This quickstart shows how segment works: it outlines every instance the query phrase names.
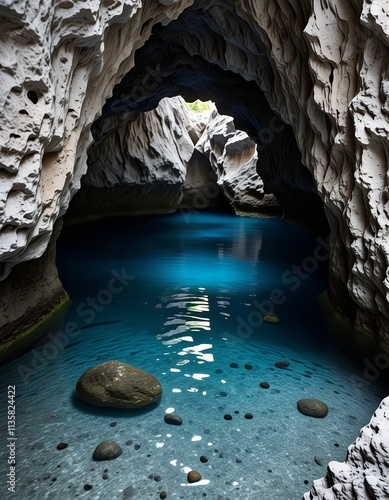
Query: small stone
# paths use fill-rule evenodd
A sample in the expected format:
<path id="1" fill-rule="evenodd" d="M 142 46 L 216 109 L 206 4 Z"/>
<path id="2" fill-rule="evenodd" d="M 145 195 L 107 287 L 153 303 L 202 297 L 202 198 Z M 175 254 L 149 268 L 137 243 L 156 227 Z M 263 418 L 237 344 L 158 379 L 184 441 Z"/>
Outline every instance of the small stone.
<path id="1" fill-rule="evenodd" d="M 139 450 L 141 446 L 139 444 L 135 444 L 134 447 L 135 450 Z"/>
<path id="2" fill-rule="evenodd" d="M 268 389 L 270 386 L 271 385 L 267 382 L 264 381 L 259 384 L 261 388 L 266 389 Z"/>
<path id="3" fill-rule="evenodd" d="M 113 441 L 107 440 L 100 443 L 96 448 L 93 454 L 93 460 L 109 460 L 114 459 L 118 457 L 122 454 L 122 450 L 120 446 Z"/>
<path id="4" fill-rule="evenodd" d="M 105 480 L 109 478 L 107 477 L 109 477 L 107 473 L 103 473 L 102 475 L 102 479 Z"/>
<path id="5" fill-rule="evenodd" d="M 275 366 L 278 368 L 284 368 L 288 367 L 290 363 L 287 361 L 281 360 L 283 361 L 279 361 L 275 363 Z"/>
<path id="6" fill-rule="evenodd" d="M 265 322 L 274 323 L 279 323 L 280 320 L 279 319 L 278 315 L 274 313 L 268 313 L 270 314 L 266 314 L 263 319 L 264 319 Z"/>
<path id="7" fill-rule="evenodd" d="M 238 368 L 239 365 L 237 364 L 239 363 L 233 362 L 228 365 L 232 368 Z"/>
<path id="8" fill-rule="evenodd" d="M 85 491 L 88 491 L 92 489 L 93 487 L 93 486 L 89 484 L 85 484 L 83 488 Z"/>
<path id="9" fill-rule="evenodd" d="M 208 462 L 208 458 L 205 456 L 200 456 L 200 460 L 202 463 L 206 463 Z"/>
<path id="10" fill-rule="evenodd" d="M 162 498 L 162 500 L 166 499 L 167 495 L 168 494 L 164 491 L 161 491 L 159 496 L 161 500 Z"/>
<path id="11" fill-rule="evenodd" d="M 253 414 L 251 413 L 246 413 L 245 416 L 246 419 L 251 419 L 253 418 Z"/>
<path id="12" fill-rule="evenodd" d="M 297 401 L 297 407 L 300 412 L 305 415 L 314 417 L 318 418 L 322 418 L 326 416 L 328 412 L 328 406 L 323 402 L 317 399 L 305 399 Z"/>
<path id="13" fill-rule="evenodd" d="M 232 416 L 229 414 L 225 414 L 224 417 L 225 420 L 232 420 Z"/>
<path id="14" fill-rule="evenodd" d="M 317 465 L 322 466 L 323 466 L 323 461 L 320 457 L 316 456 L 314 456 L 314 460 Z"/>
<path id="15" fill-rule="evenodd" d="M 68 447 L 68 443 L 67 443 L 62 442 L 58 444 L 57 447 L 58 450 L 62 450 Z"/>
<path id="16" fill-rule="evenodd" d="M 110 425 L 110 427 L 115 427 L 117 424 L 117 422 L 111 422 Z"/>
<path id="17" fill-rule="evenodd" d="M 194 470 L 193 470 L 189 472 L 187 476 L 187 479 L 189 483 L 192 483 L 200 481 L 202 478 L 201 474 L 198 472 Z"/>
<path id="18" fill-rule="evenodd" d="M 180 425 L 183 423 L 182 418 L 175 414 L 171 413 L 164 415 L 164 419 L 165 423 L 172 425 Z"/>
<path id="19" fill-rule="evenodd" d="M 246 370 L 252 370 L 253 368 L 254 367 L 250 364 L 245 364 L 244 367 Z"/>
<path id="20" fill-rule="evenodd" d="M 128 446 L 132 445 L 133 441 L 134 440 L 128 440 L 128 442 L 127 440 L 125 444 Z"/>

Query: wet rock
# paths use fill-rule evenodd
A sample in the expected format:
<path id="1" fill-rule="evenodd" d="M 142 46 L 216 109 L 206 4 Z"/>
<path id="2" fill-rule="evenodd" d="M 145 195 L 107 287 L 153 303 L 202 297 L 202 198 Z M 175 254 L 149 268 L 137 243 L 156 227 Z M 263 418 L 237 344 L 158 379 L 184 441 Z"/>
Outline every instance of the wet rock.
<path id="1" fill-rule="evenodd" d="M 268 313 L 270 314 L 266 314 L 263 319 L 264 319 L 265 322 L 274 323 L 279 323 L 279 317 L 274 313 Z"/>
<path id="2" fill-rule="evenodd" d="M 323 461 L 320 457 L 316 456 L 314 456 L 314 460 L 317 465 L 322 466 L 323 466 Z"/>
<path id="3" fill-rule="evenodd" d="M 297 402 L 297 407 L 300 412 L 305 415 L 314 417 L 318 418 L 322 418 L 326 416 L 328 412 L 328 406 L 323 402 L 317 399 L 302 399 Z"/>
<path id="4" fill-rule="evenodd" d="M 93 455 L 93 460 L 109 460 L 114 459 L 118 457 L 122 454 L 122 450 L 120 446 L 112 440 L 107 440 L 100 443 L 96 448 Z"/>
<path id="5" fill-rule="evenodd" d="M 253 414 L 251 413 L 246 413 L 245 416 L 246 419 L 251 419 L 253 418 Z"/>
<path id="6" fill-rule="evenodd" d="M 206 463 L 208 462 L 208 458 L 205 456 L 200 456 L 200 460 L 202 463 Z"/>
<path id="7" fill-rule="evenodd" d="M 268 382 L 264 381 L 259 384 L 261 388 L 266 389 L 267 389 L 271 386 L 270 385 Z"/>
<path id="8" fill-rule="evenodd" d="M 85 484 L 83 488 L 85 491 L 90 491 L 93 487 L 93 486 L 89 484 Z"/>
<path id="9" fill-rule="evenodd" d="M 128 442 L 127 440 L 125 444 L 128 446 L 132 445 L 133 441 L 134 440 L 128 440 Z"/>
<path id="10" fill-rule="evenodd" d="M 244 365 L 244 368 L 247 370 L 252 370 L 253 368 L 253 366 L 252 365 L 247 363 L 247 364 Z"/>
<path id="11" fill-rule="evenodd" d="M 233 362 L 228 365 L 232 368 L 238 368 L 239 365 L 237 364 L 239 363 Z"/>
<path id="12" fill-rule="evenodd" d="M 161 491 L 159 497 L 159 498 L 163 500 L 167 498 L 167 493 L 165 491 Z"/>
<path id="13" fill-rule="evenodd" d="M 225 420 L 232 420 L 232 416 L 229 414 L 225 414 L 224 417 Z"/>
<path id="14" fill-rule="evenodd" d="M 187 479 L 189 483 L 192 483 L 200 481 L 202 478 L 201 474 L 198 472 L 194 470 L 193 470 L 189 472 L 187 476 Z"/>
<path id="15" fill-rule="evenodd" d="M 289 366 L 291 364 L 287 361 L 283 360 L 279 361 L 278 360 L 275 364 L 276 367 L 279 368 L 285 368 Z"/>
<path id="16" fill-rule="evenodd" d="M 172 413 L 164 415 L 164 419 L 165 423 L 172 425 L 181 425 L 183 422 L 181 417 L 175 414 Z"/>
<path id="17" fill-rule="evenodd" d="M 129 409 L 143 407 L 152 404 L 160 399 L 162 392 L 162 387 L 157 379 L 147 372 L 130 365 L 116 361 L 109 361 L 90 368 L 81 376 L 76 385 L 76 390 L 81 399 L 88 403 L 101 407 L 113 407 Z"/>
<path id="18" fill-rule="evenodd" d="M 62 450 L 68 447 L 68 443 L 67 443 L 62 442 L 58 444 L 57 447 L 58 450 Z"/>
<path id="19" fill-rule="evenodd" d="M 109 476 L 108 475 L 107 473 L 103 473 L 102 475 L 102 479 L 105 480 L 107 480 Z"/>

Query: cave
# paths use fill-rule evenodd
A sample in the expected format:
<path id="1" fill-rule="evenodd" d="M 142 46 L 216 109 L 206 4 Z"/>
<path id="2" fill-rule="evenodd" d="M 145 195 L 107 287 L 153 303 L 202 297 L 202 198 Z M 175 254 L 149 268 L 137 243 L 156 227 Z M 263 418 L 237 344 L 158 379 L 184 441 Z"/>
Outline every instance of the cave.
<path id="1" fill-rule="evenodd" d="M 42 494 L 50 486 L 55 493 L 61 481 L 69 490 L 67 499 L 90 491 L 143 499 L 150 491 L 164 499 L 160 473 L 144 465 L 148 487 L 119 480 L 119 490 L 110 490 L 103 471 L 103 485 L 84 472 L 95 463 L 83 459 L 82 484 L 66 483 L 59 473 L 48 471 L 43 456 L 51 445 L 38 436 L 24 436 L 29 453 L 24 456 L 13 440 L 15 407 L 22 431 L 29 405 L 42 405 L 38 380 L 60 368 L 66 355 L 58 331 L 67 338 L 66 348 L 80 349 L 74 302 L 91 292 L 84 284 L 100 284 L 101 300 L 110 302 L 99 271 L 94 275 L 90 263 L 111 258 L 113 248 L 122 259 L 123 245 L 132 246 L 123 228 L 153 248 L 148 231 L 153 231 L 168 249 L 174 242 L 178 249 L 194 237 L 188 231 L 189 225 L 205 245 L 196 247 L 203 259 L 182 267 L 186 280 L 195 269 L 208 285 L 212 276 L 222 283 L 218 262 L 235 255 L 282 264 L 283 283 L 270 282 L 259 311 L 246 312 L 245 301 L 258 301 L 255 294 L 235 302 L 225 296 L 218 301 L 196 282 L 197 292 L 176 290 L 166 299 L 167 281 L 156 311 L 187 305 L 195 328 L 207 332 L 206 309 L 230 307 L 242 336 L 225 336 L 231 351 L 248 348 L 246 360 L 221 356 L 225 365 L 214 364 L 244 385 L 257 367 L 250 357 L 253 332 L 283 329 L 275 304 L 281 303 L 285 275 L 297 262 L 315 266 L 299 300 L 287 301 L 302 322 L 301 340 L 314 344 L 323 341 L 323 362 L 303 363 L 296 353 L 288 355 L 292 363 L 271 370 L 291 378 L 306 391 L 315 372 L 340 362 L 334 350 L 327 360 L 324 352 L 334 346 L 355 357 L 347 377 L 350 386 L 327 376 L 328 389 L 319 395 L 330 400 L 328 416 L 319 420 L 290 413 L 284 432 L 292 435 L 296 418 L 305 418 L 307 433 L 320 435 L 320 423 L 334 418 L 349 397 L 350 411 L 346 415 L 360 434 L 341 435 L 335 422 L 331 438 L 344 454 L 320 455 L 300 436 L 302 453 L 307 453 L 307 478 L 301 476 L 291 491 L 282 482 L 288 466 L 266 467 L 255 441 L 261 439 L 246 426 L 260 415 L 224 405 L 232 399 L 227 389 L 216 391 L 212 410 L 220 401 L 221 430 L 229 421 L 253 443 L 229 456 L 228 439 L 220 451 L 212 439 L 193 431 L 193 456 L 201 453 L 197 443 L 209 438 L 209 452 L 221 460 L 227 456 L 231 475 L 214 471 L 213 481 L 168 480 L 167 498 L 387 498 L 389 420 L 386 400 L 389 336 L 387 167 L 388 168 L 388 84 L 389 11 L 383 1 L 253 2 L 251 0 L 161 0 L 143 5 L 140 1 L 34 2 L 1 5 L 0 80 L 3 91 L 1 98 L 0 355 L 4 393 L 8 391 L 8 481 L 0 486 L 19 495 Z M 56 440 L 66 439 L 59 427 L 79 414 L 102 431 L 102 421 L 113 429 L 123 423 L 123 412 L 92 412 L 72 395 L 63 413 L 58 408 L 44 415 L 45 430 L 53 428 Z M 115 328 L 103 317 L 85 357 L 91 364 L 110 360 L 101 331 L 103 325 L 115 338 Z M 154 276 L 169 274 L 169 263 L 156 254 L 145 263 L 142 246 L 129 255 L 140 268 L 154 268 Z M 215 239 L 228 226 L 239 249 L 233 243 L 219 243 L 218 261 L 208 262 L 208 237 Z M 232 465 L 250 461 L 249 470 L 266 474 L 267 490 L 250 476 L 246 485 Z M 159 437 L 153 448 L 167 445 L 152 417 L 153 411 L 133 414 L 153 428 Z M 195 115 L 186 104 L 197 100 L 213 103 L 208 113 Z M 140 323 L 149 315 L 133 291 L 133 313 Z M 27 462 L 33 460 L 40 477 L 21 478 Z M 179 475 L 201 465 L 178 459 Z M 165 326 L 179 317 L 167 316 L 158 340 L 170 337 Z M 72 463 L 71 452 L 55 465 L 63 471 Z M 131 280 L 127 274 L 109 275 L 116 285 Z M 270 434 L 273 408 L 262 419 Z M 79 443 L 90 446 L 88 432 L 79 434 Z M 138 357 L 151 373 L 155 365 L 145 357 Z M 261 392 L 274 396 L 280 392 L 271 385 Z M 197 373 L 198 386 L 208 393 L 204 379 Z M 203 363 L 207 356 L 184 348 Z M 230 268 L 231 276 L 240 276 L 239 266 Z M 361 416 L 364 404 L 369 400 L 368 416 Z M 310 301 L 320 295 L 321 310 Z M 286 349 L 290 348 L 286 337 L 278 341 Z M 294 395 L 290 380 L 283 389 Z"/>

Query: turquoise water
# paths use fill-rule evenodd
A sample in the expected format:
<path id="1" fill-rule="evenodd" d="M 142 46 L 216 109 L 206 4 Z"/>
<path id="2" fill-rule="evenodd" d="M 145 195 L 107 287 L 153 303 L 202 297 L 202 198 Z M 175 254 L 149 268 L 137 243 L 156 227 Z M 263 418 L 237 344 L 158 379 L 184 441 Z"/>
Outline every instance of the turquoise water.
<path id="1" fill-rule="evenodd" d="M 57 317 L 40 343 L 29 352 L 0 368 L 2 394 L 6 394 L 8 384 L 16 386 L 16 427 L 17 485 L 15 494 L 6 491 L 7 451 L 2 450 L 1 498 L 34 499 L 113 498 L 157 499 L 163 490 L 169 499 L 293 500 L 302 498 L 314 479 L 324 475 L 329 460 L 344 460 L 348 449 L 385 395 L 384 388 L 370 383 L 354 385 L 355 376 L 363 378 L 363 364 L 335 345 L 336 332 L 330 330 L 315 298 L 326 288 L 328 258 L 325 242 L 296 227 L 279 220 L 242 218 L 221 214 L 190 214 L 103 221 L 64 229 L 58 244 L 58 265 L 62 281 L 73 302 L 63 317 Z M 95 408 L 82 403 L 74 393 L 76 381 L 88 367 L 113 359 L 132 364 L 155 375 L 164 387 L 160 403 L 136 412 Z M 329 414 L 321 420 L 305 416 L 297 411 L 297 400 L 310 397 L 322 399 L 329 406 Z M 124 450 L 120 457 L 112 461 L 94 462 L 91 457 L 96 446 L 105 439 L 114 439 Z M 166 411 L 182 416 L 183 426 L 170 426 L 163 421 Z M 201 472 L 202 481 L 189 485 L 185 478 L 190 468 Z M 281 321 L 273 325 L 262 320 L 267 312 L 275 312 Z M 284 370 L 274 366 L 281 359 L 291 363 Z M 1 435 L 6 436 L 6 418 L 2 418 Z M 64 450 L 56 450 L 61 441 L 69 444 Z M 271 385 L 267 390 L 258 386 L 263 380 Z M 202 454 L 208 458 L 207 464 L 200 461 Z"/>

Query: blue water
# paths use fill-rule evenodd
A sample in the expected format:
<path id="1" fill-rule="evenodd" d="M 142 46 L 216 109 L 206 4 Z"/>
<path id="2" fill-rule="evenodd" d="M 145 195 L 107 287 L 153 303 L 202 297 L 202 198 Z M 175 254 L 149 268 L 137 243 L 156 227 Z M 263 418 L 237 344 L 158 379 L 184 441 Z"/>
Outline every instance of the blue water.
<path id="1" fill-rule="evenodd" d="M 17 493 L 6 492 L 7 450 L 1 451 L 2 475 L 0 497 L 26 500 L 89 498 L 96 499 L 157 499 L 161 490 L 167 492 L 167 499 L 299 500 L 315 479 L 324 475 L 329 460 L 345 460 L 348 445 L 353 442 L 385 394 L 384 388 L 370 382 L 355 384 L 355 377 L 363 380 L 363 364 L 335 344 L 337 335 L 324 316 L 315 298 L 326 288 L 328 259 L 325 243 L 301 229 L 280 220 L 243 218 L 221 214 L 192 213 L 189 218 L 177 215 L 112 220 L 65 228 L 58 243 L 58 266 L 62 281 L 73 302 L 64 316 L 57 316 L 48 328 L 48 335 L 29 352 L 0 368 L 2 395 L 9 385 L 16 385 Z M 155 375 L 164 387 L 160 403 L 136 412 L 97 408 L 82 403 L 74 393 L 76 381 L 88 367 L 113 359 L 132 364 Z M 305 416 L 297 411 L 297 400 L 310 397 L 322 399 L 329 406 L 329 413 L 323 420 Z M 91 457 L 96 446 L 105 439 L 114 439 L 123 449 L 123 454 L 113 461 L 94 462 Z M 168 426 L 162 416 L 172 411 L 183 418 L 183 426 Z M 201 472 L 202 481 L 189 485 L 185 478 L 190 468 Z M 263 322 L 263 315 L 273 311 L 281 318 L 278 324 Z M 291 363 L 285 370 L 274 366 L 281 359 Z M 6 418 L 2 418 L 1 435 L 6 436 Z M 69 443 L 65 450 L 56 450 L 60 442 Z M 270 389 L 261 389 L 259 382 L 268 381 Z M 208 463 L 200 463 L 200 455 L 208 456 Z M 244 418 L 247 412 L 254 414 L 252 419 Z"/>

